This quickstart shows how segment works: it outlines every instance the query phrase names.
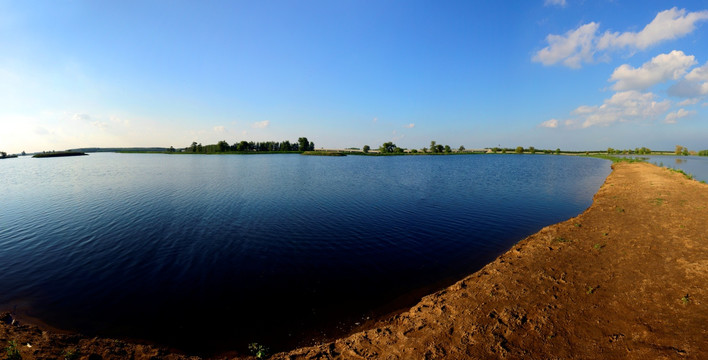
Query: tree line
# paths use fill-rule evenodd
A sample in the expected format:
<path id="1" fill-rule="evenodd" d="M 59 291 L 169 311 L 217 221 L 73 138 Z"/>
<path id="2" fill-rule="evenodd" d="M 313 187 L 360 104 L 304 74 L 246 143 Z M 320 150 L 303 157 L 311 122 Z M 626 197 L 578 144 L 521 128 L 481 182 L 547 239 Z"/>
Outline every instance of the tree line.
<path id="1" fill-rule="evenodd" d="M 258 142 L 246 141 L 235 142 L 230 144 L 224 140 L 220 141 L 216 144 L 204 145 L 200 143 L 194 142 L 189 146 L 184 148 L 184 152 L 191 153 L 215 153 L 238 152 L 294 152 L 313 151 L 315 147 L 314 142 L 310 142 L 306 137 L 300 137 L 297 142 L 291 142 L 287 140 L 279 142 L 273 141 Z M 177 151 L 172 147 L 167 151 L 174 152 Z"/>

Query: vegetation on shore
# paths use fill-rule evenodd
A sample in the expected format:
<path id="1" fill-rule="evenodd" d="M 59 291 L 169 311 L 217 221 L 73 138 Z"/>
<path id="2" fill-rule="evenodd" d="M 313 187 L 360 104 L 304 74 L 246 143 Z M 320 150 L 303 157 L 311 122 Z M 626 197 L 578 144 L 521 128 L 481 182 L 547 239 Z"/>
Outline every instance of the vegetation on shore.
<path id="1" fill-rule="evenodd" d="M 19 156 L 17 155 L 9 155 L 5 152 L 0 152 L 0 159 L 16 158 Z"/>
<path id="2" fill-rule="evenodd" d="M 42 158 L 61 157 L 74 156 L 78 156 L 89 155 L 83 152 L 67 151 L 61 151 L 59 152 L 52 152 L 38 153 L 34 155 L 33 154 L 33 158 Z"/>

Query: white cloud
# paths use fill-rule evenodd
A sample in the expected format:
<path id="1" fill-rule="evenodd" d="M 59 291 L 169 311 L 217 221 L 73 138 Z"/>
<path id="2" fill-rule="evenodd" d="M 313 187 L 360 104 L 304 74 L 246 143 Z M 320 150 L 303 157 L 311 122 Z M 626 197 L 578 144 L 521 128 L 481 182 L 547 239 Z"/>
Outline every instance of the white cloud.
<path id="1" fill-rule="evenodd" d="M 415 124 L 413 123 L 411 123 L 407 125 L 404 125 L 405 128 L 414 128 L 415 126 Z"/>
<path id="2" fill-rule="evenodd" d="M 270 123 L 270 121 L 269 120 L 266 120 L 262 121 L 256 122 L 251 125 L 252 128 L 265 128 L 269 127 Z"/>
<path id="3" fill-rule="evenodd" d="M 677 106 L 683 107 L 684 106 L 688 106 L 697 104 L 700 100 L 700 98 L 690 98 L 677 103 Z"/>
<path id="4" fill-rule="evenodd" d="M 592 62 L 594 52 L 593 45 L 595 34 L 599 26 L 598 23 L 593 22 L 580 26 L 578 29 L 569 31 L 564 35 L 557 35 L 549 34 L 546 39 L 549 45 L 536 53 L 532 59 L 533 61 L 540 62 L 545 65 L 552 65 L 561 62 L 565 65 L 572 68 L 579 68 L 583 61 L 588 62 Z"/>
<path id="5" fill-rule="evenodd" d="M 544 5 L 545 6 L 550 6 L 554 5 L 564 7 L 566 6 L 566 0 L 545 0 Z"/>
<path id="6" fill-rule="evenodd" d="M 638 68 L 634 68 L 628 64 L 624 64 L 615 69 L 609 81 L 616 81 L 612 88 L 617 91 L 634 90 L 644 90 L 654 85 L 670 80 L 674 80 L 678 79 L 686 73 L 687 69 L 696 64 L 694 56 L 690 55 L 686 55 L 681 51 L 674 50 L 667 54 L 662 54 L 658 55 Z"/>
<path id="7" fill-rule="evenodd" d="M 376 117 L 374 117 L 372 121 L 373 123 L 377 123 L 378 122 L 378 118 Z"/>
<path id="8" fill-rule="evenodd" d="M 593 22 L 582 25 L 575 30 L 571 30 L 562 35 L 549 34 L 545 39 L 549 45 L 538 51 L 531 60 L 547 65 L 552 65 L 560 63 L 571 68 L 580 68 L 583 62 L 588 63 L 594 62 L 595 53 L 618 50 L 628 48 L 632 50 L 644 50 L 651 46 L 667 40 L 675 39 L 686 35 L 694 31 L 698 22 L 708 19 L 708 10 L 697 12 L 688 12 L 684 9 L 675 8 L 659 12 L 654 19 L 639 32 L 613 32 L 607 31 L 601 36 L 596 35 L 600 24 Z M 608 57 L 607 53 L 603 53 L 602 58 Z"/>
<path id="9" fill-rule="evenodd" d="M 220 125 L 218 126 L 214 126 L 214 131 L 218 133 L 226 133 L 227 131 L 225 127 Z"/>
<path id="10" fill-rule="evenodd" d="M 551 119 L 541 123 L 539 126 L 549 128 L 557 128 L 559 123 L 560 122 L 556 119 Z"/>
<path id="11" fill-rule="evenodd" d="M 598 125 L 601 126 L 607 126 L 617 122 L 634 121 L 639 121 L 653 119 L 669 110 L 671 104 L 669 100 L 659 101 L 655 100 L 656 96 L 652 93 L 642 93 L 632 90 L 628 91 L 615 93 L 611 98 L 605 100 L 603 104 L 599 106 L 579 106 L 573 113 L 584 119 L 581 127 L 585 128 Z"/>
<path id="12" fill-rule="evenodd" d="M 76 113 L 72 115 L 72 120 L 77 121 L 87 121 L 91 120 L 91 116 L 87 114 L 80 113 Z"/>
<path id="13" fill-rule="evenodd" d="M 682 108 L 675 112 L 672 112 L 666 115 L 665 120 L 666 123 L 672 124 L 676 123 L 678 119 L 686 117 L 695 113 L 695 111 L 686 111 L 686 110 Z"/>
<path id="14" fill-rule="evenodd" d="M 696 27 L 697 22 L 708 19 L 708 11 L 692 12 L 688 13 L 685 9 L 680 9 L 674 8 L 659 12 L 654 19 L 639 32 L 612 33 L 608 31 L 598 40 L 598 49 L 604 49 L 613 48 L 618 49 L 627 47 L 642 50 L 663 41 L 675 39 L 683 36 L 694 31 Z"/>
<path id="15" fill-rule="evenodd" d="M 668 93 L 673 96 L 689 98 L 697 98 L 708 94 L 708 62 L 700 67 L 695 68 L 688 73 L 682 80 L 673 85 L 668 89 Z"/>
<path id="16" fill-rule="evenodd" d="M 576 123 L 576 121 L 574 120 L 568 119 L 570 120 L 565 120 L 564 123 L 565 126 L 568 127 L 574 126 Z"/>

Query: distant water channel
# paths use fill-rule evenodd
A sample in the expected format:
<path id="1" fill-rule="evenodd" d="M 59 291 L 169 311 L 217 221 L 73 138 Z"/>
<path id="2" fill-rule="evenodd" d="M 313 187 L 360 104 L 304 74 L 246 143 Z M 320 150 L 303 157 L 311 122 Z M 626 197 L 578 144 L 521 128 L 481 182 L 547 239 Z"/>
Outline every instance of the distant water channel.
<path id="1" fill-rule="evenodd" d="M 651 156 L 643 155 L 626 156 L 628 157 L 644 158 L 651 163 L 662 167 L 666 167 L 674 169 L 679 169 L 683 171 L 687 174 L 691 174 L 695 179 L 708 182 L 708 157 L 704 156 L 683 156 L 661 155 L 655 155 Z"/>
<path id="2" fill-rule="evenodd" d="M 80 331 L 84 334 L 147 340 L 197 354 L 246 349 L 247 343 L 258 342 L 279 350 L 348 331 L 358 322 L 414 304 L 422 295 L 448 285 L 485 265 L 516 242 L 546 226 L 580 214 L 589 204 L 611 169 L 609 160 L 549 155 L 404 156 L 398 157 L 320 157 L 293 155 L 221 156 L 99 153 L 84 157 L 44 159 L 19 158 L 0 161 L 0 305 L 56 327 Z"/>

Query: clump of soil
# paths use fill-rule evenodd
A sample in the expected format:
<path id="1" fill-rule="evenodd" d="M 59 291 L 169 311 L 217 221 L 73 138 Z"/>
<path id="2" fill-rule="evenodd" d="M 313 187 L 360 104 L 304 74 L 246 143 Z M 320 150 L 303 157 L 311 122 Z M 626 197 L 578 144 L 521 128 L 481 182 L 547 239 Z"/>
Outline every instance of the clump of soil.
<path id="1" fill-rule="evenodd" d="M 410 310 L 374 324 L 370 328 L 332 342 L 273 355 L 272 359 L 422 359 L 443 358 L 570 359 L 708 359 L 708 225 L 708 185 L 686 179 L 683 175 L 645 163 L 620 163 L 613 166 L 614 170 L 595 196 L 592 206 L 578 217 L 547 227 L 523 240 L 484 268 L 441 291 L 425 297 Z M 13 324 L 9 313 L 0 315 L 0 345 L 12 342 L 22 359 L 186 359 L 190 357 L 152 346 L 43 331 L 35 326 Z"/>

